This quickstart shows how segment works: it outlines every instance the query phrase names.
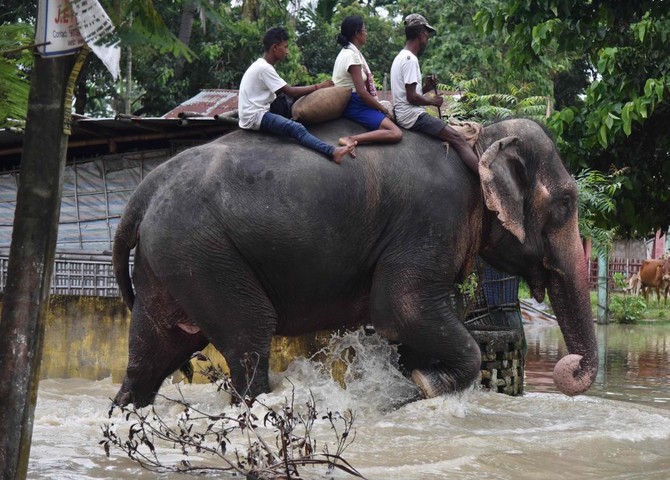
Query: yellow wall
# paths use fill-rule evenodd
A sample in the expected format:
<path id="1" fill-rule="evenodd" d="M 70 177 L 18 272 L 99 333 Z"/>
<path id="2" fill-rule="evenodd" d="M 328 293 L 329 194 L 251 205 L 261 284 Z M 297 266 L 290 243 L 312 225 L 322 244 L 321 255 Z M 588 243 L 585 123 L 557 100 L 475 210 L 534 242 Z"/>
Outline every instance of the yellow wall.
<path id="1" fill-rule="evenodd" d="M 120 298 L 57 296 L 51 295 L 46 323 L 45 342 L 41 370 L 41 378 L 64 378 L 77 377 L 95 380 L 106 378 L 111 375 L 113 382 L 120 383 L 125 373 L 128 351 L 128 331 L 130 323 L 130 314 Z M 309 356 L 327 344 L 330 334 L 322 332 L 293 338 L 277 337 L 273 338 L 270 367 L 274 371 L 283 371 L 294 358 L 300 356 Z M 224 359 L 210 344 L 203 352 L 215 363 L 221 364 L 227 371 Z M 199 371 L 198 362 L 194 362 L 195 373 Z M 200 376 L 196 375 L 195 381 L 206 381 Z"/>

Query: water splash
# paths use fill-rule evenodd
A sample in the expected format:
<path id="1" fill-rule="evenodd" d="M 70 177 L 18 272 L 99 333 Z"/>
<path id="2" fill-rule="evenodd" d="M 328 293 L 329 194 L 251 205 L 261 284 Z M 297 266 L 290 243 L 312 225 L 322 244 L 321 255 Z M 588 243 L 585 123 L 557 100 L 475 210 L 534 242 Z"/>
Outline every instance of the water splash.
<path id="1" fill-rule="evenodd" d="M 376 334 L 369 334 L 362 328 L 355 331 L 332 335 L 328 345 L 314 355 L 309 362 L 318 372 L 316 379 L 325 378 L 329 391 L 324 393 L 330 404 L 334 398 L 339 398 L 343 408 L 358 408 L 364 415 L 366 411 L 375 412 L 387 412 L 421 397 L 419 391 L 414 383 L 403 375 L 399 368 L 399 356 L 396 345 L 392 345 Z M 305 372 L 305 364 L 293 362 L 284 375 L 289 378 L 296 374 L 295 368 L 301 367 Z M 342 372 L 344 388 L 332 379 L 331 372 Z M 305 378 L 310 385 L 322 383 Z"/>

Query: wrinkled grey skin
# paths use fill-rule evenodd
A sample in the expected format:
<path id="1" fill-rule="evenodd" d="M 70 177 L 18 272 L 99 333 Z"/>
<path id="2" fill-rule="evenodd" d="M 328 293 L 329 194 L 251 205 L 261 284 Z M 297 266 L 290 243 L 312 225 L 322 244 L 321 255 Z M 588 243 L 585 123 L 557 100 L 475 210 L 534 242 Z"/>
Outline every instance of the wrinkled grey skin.
<path id="1" fill-rule="evenodd" d="M 151 172 L 131 197 L 116 233 L 113 258 L 115 274 L 126 303 L 132 311 L 128 370 L 115 402 L 140 406 L 151 403 L 164 378 L 210 341 L 226 356 L 236 389 L 254 395 L 269 391 L 268 360 L 272 335 L 296 335 L 324 329 L 354 328 L 368 322 L 386 338 L 433 360 L 411 374 L 427 397 L 462 390 L 477 380 L 481 362 L 479 348 L 452 307 L 449 296 L 472 268 L 477 253 L 495 267 L 525 277 L 538 301 L 548 291 L 570 354 L 556 364 L 556 386 L 568 396 L 585 392 L 596 377 L 598 359 L 586 278 L 586 265 L 577 228 L 577 191 L 551 140 L 537 124 L 527 120 L 508 120 L 485 128 L 480 139 L 480 183 L 458 158 L 437 140 L 407 131 L 401 144 L 359 147 L 357 157 L 338 165 L 292 141 L 242 130 L 180 154 Z M 360 127 L 344 120 L 313 128 L 315 134 L 332 143 L 339 137 L 360 131 Z M 257 372 L 248 386 L 242 361 L 247 352 L 258 359 Z M 130 249 L 135 248 L 134 293 L 127 269 Z"/>

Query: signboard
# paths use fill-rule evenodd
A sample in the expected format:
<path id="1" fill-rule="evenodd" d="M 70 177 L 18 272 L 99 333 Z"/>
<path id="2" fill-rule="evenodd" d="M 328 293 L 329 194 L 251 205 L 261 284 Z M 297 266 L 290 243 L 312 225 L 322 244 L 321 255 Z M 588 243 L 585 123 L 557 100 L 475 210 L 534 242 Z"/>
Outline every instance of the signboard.
<path id="1" fill-rule="evenodd" d="M 35 44 L 45 44 L 38 47 L 38 53 L 46 57 L 74 54 L 83 46 L 87 45 L 102 61 L 116 80 L 119 75 L 120 48 L 116 45 L 97 44 L 98 41 L 114 31 L 114 26 L 98 0 L 39 0 L 38 18 Z"/>
<path id="2" fill-rule="evenodd" d="M 43 56 L 48 57 L 73 54 L 84 44 L 84 40 L 81 35 L 77 25 L 77 21 L 69 0 L 39 0 L 39 11 L 36 32 L 36 44 L 49 43 L 45 45 L 38 47 L 38 52 Z"/>

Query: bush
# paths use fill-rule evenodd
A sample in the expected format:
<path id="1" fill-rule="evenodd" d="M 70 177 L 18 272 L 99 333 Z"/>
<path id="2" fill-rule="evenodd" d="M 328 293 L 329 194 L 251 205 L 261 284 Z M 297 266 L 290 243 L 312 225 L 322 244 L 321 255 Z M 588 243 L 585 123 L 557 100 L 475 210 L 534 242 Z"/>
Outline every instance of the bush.
<path id="1" fill-rule="evenodd" d="M 613 296 L 609 307 L 612 320 L 617 323 L 626 324 L 634 324 L 641 320 L 644 312 L 647 306 L 644 300 L 638 296 L 631 295 L 624 289 L 624 294 Z M 616 287 L 623 289 L 627 283 L 626 277 L 621 273 L 614 273 L 613 278 Z"/>

